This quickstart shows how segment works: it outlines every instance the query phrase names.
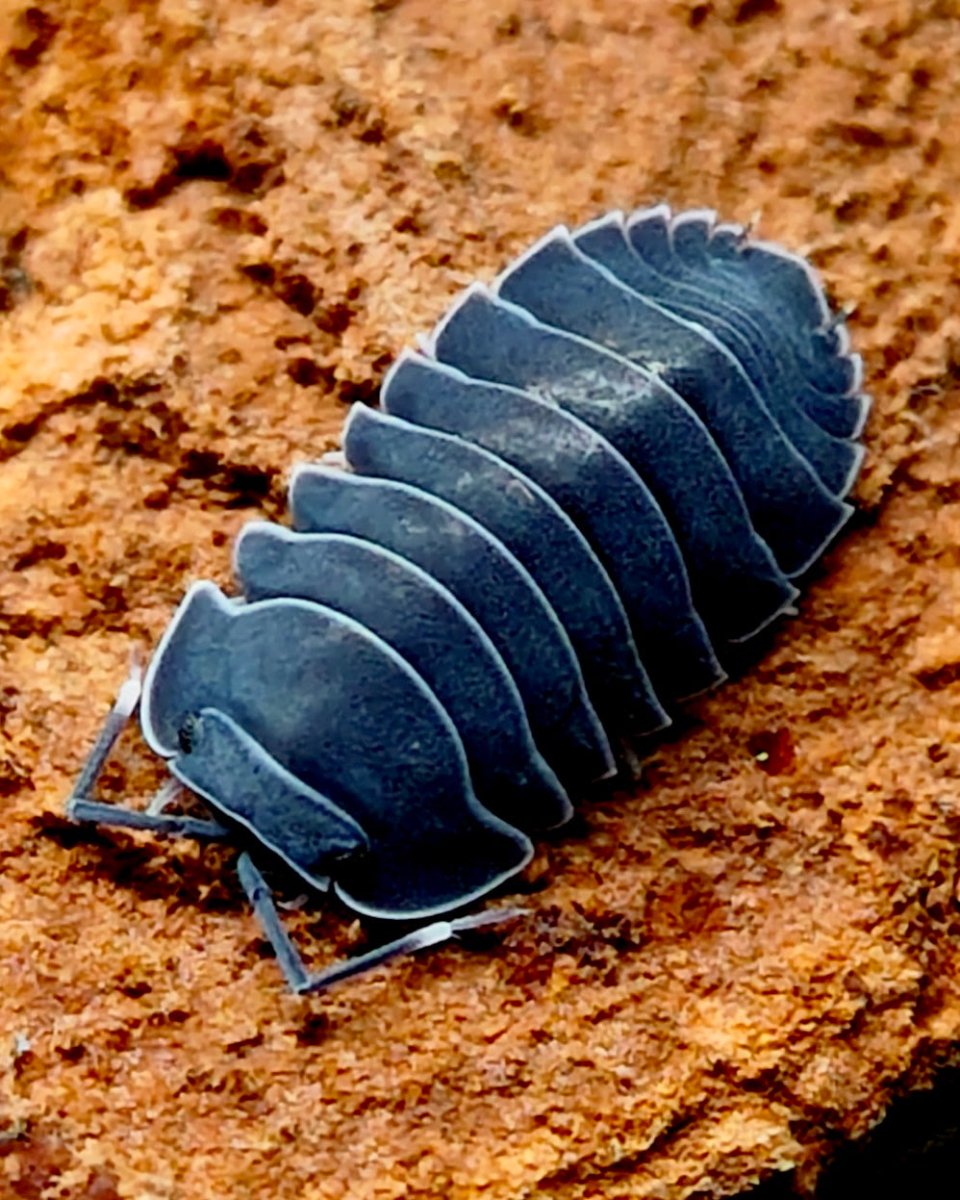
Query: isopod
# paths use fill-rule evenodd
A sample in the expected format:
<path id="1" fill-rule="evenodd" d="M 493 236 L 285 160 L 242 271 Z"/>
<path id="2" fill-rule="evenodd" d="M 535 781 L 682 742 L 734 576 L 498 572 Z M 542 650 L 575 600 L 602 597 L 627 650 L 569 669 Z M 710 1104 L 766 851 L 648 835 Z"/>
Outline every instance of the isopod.
<path id="1" fill-rule="evenodd" d="M 384 380 L 378 410 L 354 406 L 343 429 L 343 465 L 311 464 L 295 470 L 289 492 L 293 529 L 256 521 L 242 529 L 233 556 L 241 596 L 232 599 L 208 581 L 190 587 L 141 679 L 135 670 L 125 683 L 67 803 L 72 819 L 240 843 L 240 877 L 292 989 L 312 993 L 391 957 L 518 914 L 510 908 L 456 916 L 522 870 L 531 859 L 533 836 L 564 823 L 592 783 L 615 775 L 636 739 L 664 729 L 682 701 L 721 683 L 736 649 L 793 606 L 798 580 L 833 540 L 852 512 L 847 497 L 864 455 L 858 440 L 868 411 L 861 361 L 809 263 L 702 209 L 676 215 L 662 205 L 550 232 L 487 285 L 470 286 L 417 349 L 402 352 Z M 367 954 L 310 975 L 284 929 L 258 860 L 280 864 L 315 892 L 332 891 L 352 913 L 420 927 Z M 96 801 L 95 782 L 125 723 L 138 707 L 143 738 L 167 766 L 171 778 L 145 810 Z M 168 811 L 181 785 L 207 806 L 209 820 Z"/>

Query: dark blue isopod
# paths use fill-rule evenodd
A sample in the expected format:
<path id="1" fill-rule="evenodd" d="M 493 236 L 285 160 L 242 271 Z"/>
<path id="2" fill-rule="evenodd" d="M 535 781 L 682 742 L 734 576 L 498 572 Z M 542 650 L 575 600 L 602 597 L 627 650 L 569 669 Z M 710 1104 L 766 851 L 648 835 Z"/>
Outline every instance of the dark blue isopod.
<path id="1" fill-rule="evenodd" d="M 454 305 L 418 353 L 403 352 L 383 382 L 381 414 L 357 407 L 346 425 L 342 465 L 304 465 L 293 474 L 291 501 L 295 531 L 255 521 L 238 538 L 234 565 L 244 598 L 230 599 L 210 582 L 189 589 L 142 678 L 136 669 L 124 685 L 71 794 L 67 811 L 76 820 L 240 844 L 239 876 L 291 988 L 313 993 L 394 957 L 521 914 L 513 909 L 461 912 L 522 871 L 533 853 L 528 834 L 563 823 L 587 786 L 616 772 L 612 743 L 629 763 L 629 739 L 663 727 L 678 702 L 721 681 L 733 643 L 746 641 L 786 609 L 798 594 L 790 578 L 807 569 L 850 512 L 843 500 L 863 455 L 854 439 L 866 414 L 860 363 L 815 274 L 804 261 L 700 210 L 677 215 L 660 205 L 624 220 L 619 213 L 546 237 L 501 274 L 493 292 L 475 285 Z M 313 975 L 304 968 L 258 866 L 264 860 L 362 916 L 407 923 L 407 930 L 386 944 Z M 169 779 L 146 809 L 101 803 L 96 782 L 125 724 L 139 706 L 144 739 L 167 764 Z M 205 805 L 207 817 L 175 810 L 181 788 Z"/>

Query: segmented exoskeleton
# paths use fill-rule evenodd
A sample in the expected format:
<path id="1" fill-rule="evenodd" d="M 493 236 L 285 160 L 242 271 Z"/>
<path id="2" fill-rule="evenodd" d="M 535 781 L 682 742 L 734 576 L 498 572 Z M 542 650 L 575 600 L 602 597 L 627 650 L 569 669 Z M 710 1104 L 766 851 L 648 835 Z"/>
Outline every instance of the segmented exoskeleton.
<path id="1" fill-rule="evenodd" d="M 403 352 L 383 383 L 380 410 L 355 406 L 343 433 L 344 468 L 320 464 L 297 468 L 290 489 L 294 531 L 259 521 L 242 530 L 234 556 L 242 598 L 229 598 L 210 582 L 190 588 L 145 673 L 127 682 L 69 802 L 72 817 L 198 837 L 233 837 L 242 843 L 241 876 L 293 988 L 314 991 L 398 952 L 446 939 L 459 930 L 512 916 L 512 910 L 446 919 L 524 869 L 535 833 L 562 824 L 588 786 L 615 773 L 632 740 L 665 728 L 678 703 L 720 682 L 736 645 L 748 641 L 795 601 L 796 583 L 851 515 L 846 497 L 863 456 L 857 440 L 867 412 L 861 365 L 815 274 L 804 261 L 700 210 L 677 215 L 659 206 L 627 217 L 615 212 L 574 231 L 555 229 L 487 286 L 470 287 L 416 352 Z M 282 927 L 253 857 L 278 859 L 316 891 L 331 888 L 350 909 L 364 916 L 430 924 L 363 957 L 310 977 Z M 170 788 L 143 812 L 92 800 L 96 776 L 138 700 L 143 734 L 177 780 L 207 803 L 214 821 L 165 812 Z"/>

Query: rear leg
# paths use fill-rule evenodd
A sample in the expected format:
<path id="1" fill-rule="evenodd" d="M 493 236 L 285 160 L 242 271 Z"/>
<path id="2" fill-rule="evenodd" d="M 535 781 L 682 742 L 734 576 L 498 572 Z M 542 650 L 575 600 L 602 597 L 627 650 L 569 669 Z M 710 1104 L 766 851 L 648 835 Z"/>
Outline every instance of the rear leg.
<path id="1" fill-rule="evenodd" d="M 317 973 L 308 972 L 281 919 L 270 887 L 248 854 L 243 853 L 237 865 L 241 883 L 269 941 L 290 989 L 297 994 L 317 994 L 337 983 L 364 973 L 396 957 L 450 941 L 464 932 L 514 920 L 524 914 L 525 910 L 517 908 L 494 909 L 450 920 L 436 921 L 368 952 L 335 964 Z"/>

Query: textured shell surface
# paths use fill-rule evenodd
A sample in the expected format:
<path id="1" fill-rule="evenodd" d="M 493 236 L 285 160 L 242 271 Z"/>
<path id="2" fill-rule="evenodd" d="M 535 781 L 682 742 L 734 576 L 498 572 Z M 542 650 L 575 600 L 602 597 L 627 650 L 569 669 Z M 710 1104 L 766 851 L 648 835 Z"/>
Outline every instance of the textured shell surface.
<path id="1" fill-rule="evenodd" d="M 294 529 L 251 523 L 238 538 L 234 561 L 241 597 L 229 598 L 208 582 L 190 589 L 154 655 L 144 682 L 141 723 L 148 742 L 224 822 L 322 888 L 328 881 L 357 913 L 404 920 L 454 912 L 524 869 L 537 832 L 562 824 L 588 789 L 630 760 L 630 746 L 668 726 L 682 701 L 720 683 L 747 643 L 796 602 L 799 580 L 835 538 L 853 511 L 847 497 L 864 455 L 858 439 L 867 415 L 862 365 L 810 264 L 703 209 L 677 214 L 662 205 L 551 231 L 487 285 L 468 288 L 419 347 L 400 354 L 383 383 L 380 410 L 355 407 L 343 431 L 343 468 L 318 463 L 295 470 L 289 494 Z"/>

